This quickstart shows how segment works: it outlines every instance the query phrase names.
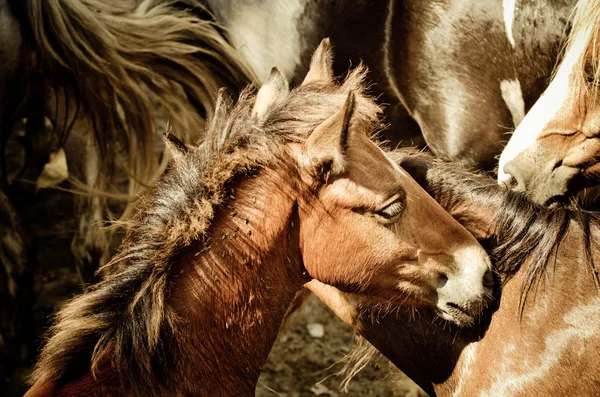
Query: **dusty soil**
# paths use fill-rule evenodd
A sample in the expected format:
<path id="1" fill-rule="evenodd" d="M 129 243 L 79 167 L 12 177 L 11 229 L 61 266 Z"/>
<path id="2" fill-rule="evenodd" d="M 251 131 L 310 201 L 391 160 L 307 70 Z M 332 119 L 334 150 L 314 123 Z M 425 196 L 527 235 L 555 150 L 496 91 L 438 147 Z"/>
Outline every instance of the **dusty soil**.
<path id="1" fill-rule="evenodd" d="M 335 375 L 343 368 L 343 359 L 353 347 L 353 332 L 313 296 L 296 312 L 282 330 L 265 366 L 256 393 L 258 397 L 285 396 L 289 397 L 312 396 L 404 396 L 415 397 L 423 393 L 408 379 L 394 380 L 395 385 L 387 378 L 391 367 L 386 363 L 368 366 L 351 381 L 347 395 L 339 389 L 342 378 Z M 34 204 L 30 206 L 24 216 L 26 224 L 35 236 L 37 251 L 35 323 L 38 335 L 42 335 L 51 315 L 68 299 L 80 291 L 69 246 L 75 227 L 72 217 L 73 200 L 70 194 L 54 190 L 43 190 L 38 193 Z M 28 372 L 28 368 L 19 368 L 14 375 L 0 374 L 0 395 L 10 397 L 23 395 L 23 378 Z"/>

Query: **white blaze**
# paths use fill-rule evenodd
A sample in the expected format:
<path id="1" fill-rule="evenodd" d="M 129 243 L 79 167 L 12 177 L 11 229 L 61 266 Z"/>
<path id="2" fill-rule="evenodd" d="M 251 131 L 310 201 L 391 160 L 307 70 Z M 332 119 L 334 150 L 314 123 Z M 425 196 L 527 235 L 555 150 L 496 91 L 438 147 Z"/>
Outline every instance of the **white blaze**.
<path id="1" fill-rule="evenodd" d="M 499 160 L 498 181 L 501 184 L 507 183 L 512 177 L 504 172 L 504 168 L 507 163 L 514 159 L 522 152 L 533 145 L 548 123 L 552 120 L 568 98 L 570 91 L 570 83 L 572 78 L 573 70 L 585 49 L 587 40 L 587 34 L 582 33 L 575 41 L 563 59 L 555 76 L 548 87 L 518 126 L 512 136 L 502 153 Z"/>

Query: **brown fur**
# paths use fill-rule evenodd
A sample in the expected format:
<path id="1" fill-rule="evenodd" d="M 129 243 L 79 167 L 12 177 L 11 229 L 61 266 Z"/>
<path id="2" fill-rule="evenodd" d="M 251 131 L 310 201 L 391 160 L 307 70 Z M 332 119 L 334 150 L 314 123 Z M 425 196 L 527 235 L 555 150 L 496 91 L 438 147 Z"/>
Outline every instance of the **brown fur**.
<path id="1" fill-rule="evenodd" d="M 197 240 L 208 242 L 207 233 L 213 220 L 215 209 L 227 199 L 227 185 L 237 175 L 251 173 L 258 168 L 274 163 L 282 154 L 284 142 L 300 142 L 337 107 L 341 106 L 349 90 L 360 93 L 365 70 L 359 67 L 347 77 L 342 86 L 327 85 L 320 83 L 298 89 L 276 108 L 272 109 L 262 125 L 252 125 L 251 114 L 254 97 L 248 89 L 241 96 L 238 104 L 230 110 L 225 98 L 220 98 L 206 136 L 198 146 L 190 149 L 189 155 L 180 158 L 178 163 L 152 193 L 141 198 L 136 215 L 128 223 L 124 246 L 119 254 L 109 264 L 114 274 L 68 305 L 59 313 L 49 341 L 44 349 L 32 379 L 36 382 L 66 380 L 79 370 L 81 365 L 91 360 L 92 368 L 101 367 L 103 360 L 110 359 L 120 372 L 130 374 L 134 389 L 149 393 L 148 385 L 158 382 L 153 376 L 157 371 L 167 376 L 169 363 L 161 362 L 156 355 L 165 354 L 162 338 L 179 333 L 175 314 L 164 304 L 168 292 L 172 257 L 182 248 Z M 357 99 L 356 120 L 370 126 L 377 122 L 378 107 L 360 95 Z"/>
<path id="2" fill-rule="evenodd" d="M 207 134 L 198 146 L 188 148 L 174 142 L 183 151 L 173 157 L 173 167 L 152 192 L 139 199 L 137 212 L 130 221 L 121 251 L 108 266 L 112 269 L 103 281 L 67 305 L 59 314 L 32 378 L 35 384 L 27 396 L 45 395 L 49 383 L 58 395 L 83 395 L 92 387 L 97 395 L 253 395 L 260 368 L 297 293 L 310 278 L 345 290 L 365 302 L 434 307 L 446 318 L 460 324 L 468 322 L 483 309 L 489 291 L 483 282 L 489 271 L 489 259 L 473 237 L 435 203 L 408 175 L 394 165 L 366 135 L 379 126 L 379 108 L 362 93 L 365 70 L 361 66 L 350 73 L 340 86 L 329 80 L 312 80 L 289 93 L 276 70 L 255 98 L 248 89 L 232 109 L 221 98 Z M 322 58 L 329 57 L 329 42 L 324 40 L 310 68 L 328 67 Z M 430 226 L 423 228 L 420 219 L 430 219 Z"/>
<path id="3" fill-rule="evenodd" d="M 487 176 L 468 172 L 455 165 L 434 160 L 429 156 L 396 152 L 391 155 L 418 180 L 435 199 L 489 248 L 502 289 L 497 292 L 497 301 L 471 329 L 456 330 L 425 310 L 416 317 L 402 309 L 385 320 L 373 322 L 364 313 L 353 325 L 401 369 L 406 372 L 428 392 L 443 396 L 455 395 L 461 383 L 463 395 L 479 395 L 496 382 L 508 385 L 512 395 L 534 396 L 561 395 L 567 392 L 582 395 L 595 395 L 600 377 L 597 370 L 597 349 L 600 342 L 597 331 L 575 331 L 568 319 L 569 314 L 597 299 L 599 284 L 598 264 L 600 248 L 596 242 L 600 228 L 600 219 L 596 214 L 564 209 L 549 209 L 533 203 L 521 194 L 505 190 Z M 351 355 L 345 372 L 351 377 L 368 361 L 379 354 L 363 340 L 358 350 Z M 579 336 L 563 349 L 554 350 L 546 345 L 560 344 L 560 338 L 553 336 L 553 332 L 563 329 L 566 334 Z M 553 361 L 558 356 L 559 360 L 543 370 L 546 376 L 527 375 L 536 372 L 536 363 L 547 357 Z M 534 380 L 518 381 L 510 388 L 512 377 Z M 467 348 L 472 349 L 469 354 L 460 355 Z M 413 339 L 412 334 L 420 334 L 420 338 Z"/>

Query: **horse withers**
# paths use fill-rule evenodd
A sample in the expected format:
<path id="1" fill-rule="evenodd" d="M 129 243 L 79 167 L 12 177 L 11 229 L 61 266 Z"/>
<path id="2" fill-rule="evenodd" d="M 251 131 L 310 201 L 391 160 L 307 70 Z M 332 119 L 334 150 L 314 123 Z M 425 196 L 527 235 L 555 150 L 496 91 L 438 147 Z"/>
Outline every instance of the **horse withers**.
<path id="1" fill-rule="evenodd" d="M 580 0 L 576 8 L 573 25 L 563 58 L 549 86 L 516 130 L 501 155 L 499 164 L 498 181 L 524 192 L 537 202 L 541 204 L 567 200 L 582 193 L 584 199 L 598 197 L 597 190 L 599 184 L 600 132 L 600 107 L 598 85 L 600 81 L 600 51 L 597 43 L 600 36 L 600 0 Z M 582 202 L 593 208 L 598 205 L 595 198 L 591 203 Z"/>
<path id="2" fill-rule="evenodd" d="M 34 373 L 34 385 L 26 396 L 70 395 L 169 395 L 252 396 L 261 370 L 290 304 L 306 282 L 315 279 L 349 293 L 373 306 L 395 307 L 405 305 L 431 308 L 440 316 L 458 325 L 469 325 L 485 306 L 490 293 L 490 263 L 484 248 L 366 136 L 379 126 L 379 108 L 363 94 L 365 69 L 360 67 L 351 72 L 341 86 L 333 82 L 329 44 L 326 39 L 316 51 L 309 71 L 300 87 L 290 92 L 281 74 L 275 69 L 255 97 L 244 91 L 237 106 L 230 110 L 222 99 L 204 140 L 198 147 L 188 147 L 176 140 L 172 168 L 153 191 L 139 199 L 137 213 L 130 222 L 121 250 L 110 262 L 110 274 L 84 294 L 72 301 L 59 313 Z"/>

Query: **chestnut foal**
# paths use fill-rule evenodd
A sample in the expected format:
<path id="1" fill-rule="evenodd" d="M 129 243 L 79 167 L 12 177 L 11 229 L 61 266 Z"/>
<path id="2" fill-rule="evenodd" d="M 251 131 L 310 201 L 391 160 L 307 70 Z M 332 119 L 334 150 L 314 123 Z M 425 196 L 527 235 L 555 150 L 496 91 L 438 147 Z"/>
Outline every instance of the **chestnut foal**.
<path id="1" fill-rule="evenodd" d="M 489 292 L 490 262 L 481 245 L 395 164 L 366 136 L 379 126 L 379 108 L 362 93 L 365 69 L 358 67 L 339 86 L 333 82 L 329 42 L 325 39 L 315 54 L 303 84 L 292 92 L 276 68 L 254 98 L 247 90 L 230 111 L 222 99 L 202 144 L 190 148 L 175 142 L 173 167 L 154 190 L 139 200 L 137 213 L 130 222 L 120 253 L 111 260 L 109 276 L 64 307 L 41 354 L 28 396 L 117 396 L 144 395 L 253 396 L 258 377 L 290 304 L 306 282 L 315 279 L 378 305 L 414 305 L 430 307 L 441 316 L 460 325 L 471 323 L 484 307 Z"/>

